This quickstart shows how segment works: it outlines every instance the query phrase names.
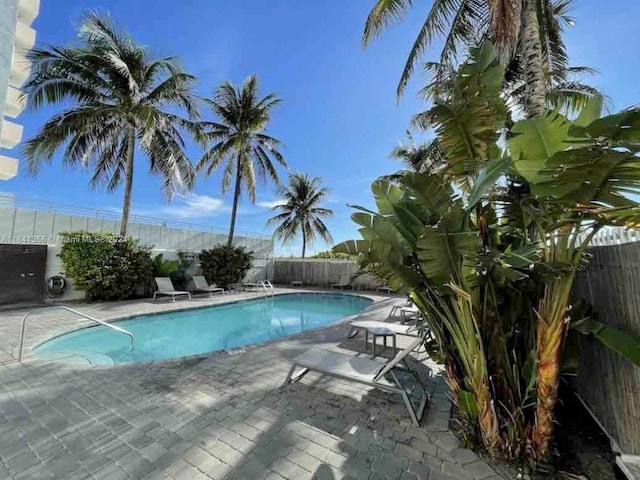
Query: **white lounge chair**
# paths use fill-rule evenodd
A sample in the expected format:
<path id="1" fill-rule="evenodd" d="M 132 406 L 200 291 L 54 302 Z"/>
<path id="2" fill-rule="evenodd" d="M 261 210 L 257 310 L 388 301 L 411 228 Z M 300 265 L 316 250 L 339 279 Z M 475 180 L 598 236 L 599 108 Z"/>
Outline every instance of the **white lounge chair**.
<path id="1" fill-rule="evenodd" d="M 341 275 L 339 280 L 336 284 L 332 284 L 332 289 L 335 288 L 340 288 L 342 292 L 342 290 L 346 287 L 350 287 L 354 288 L 354 287 L 353 283 L 349 280 L 349 276 L 347 275 Z"/>
<path id="2" fill-rule="evenodd" d="M 360 329 L 366 329 L 385 328 L 399 335 L 414 337 L 419 337 L 420 335 L 416 326 L 379 321 L 362 320 L 358 321 L 350 322 L 351 329 L 348 335 L 348 338 L 354 338 Z"/>
<path id="3" fill-rule="evenodd" d="M 213 296 L 214 293 L 218 293 L 225 294 L 224 288 L 218 287 L 214 284 L 208 285 L 205 277 L 201 275 L 199 276 L 194 276 L 193 280 L 195 288 L 195 291 L 202 292 L 209 292 L 210 296 Z"/>
<path id="4" fill-rule="evenodd" d="M 172 296 L 172 301 L 175 302 L 175 296 L 186 295 L 190 301 L 191 300 L 191 296 L 190 292 L 184 291 L 179 291 L 175 290 L 170 278 L 166 277 L 156 277 L 155 282 L 158 289 L 154 292 L 153 299 L 155 303 L 156 297 L 160 295 L 168 296 Z"/>
<path id="5" fill-rule="evenodd" d="M 388 294 L 392 292 L 392 289 L 385 283 L 387 282 L 383 282 L 383 284 L 378 286 L 376 289 L 376 292 L 383 292 L 388 293 Z"/>
<path id="6" fill-rule="evenodd" d="M 251 281 L 247 281 L 242 283 L 242 287 L 244 290 L 251 289 L 257 289 L 261 287 L 263 285 L 260 283 Z"/>
<path id="7" fill-rule="evenodd" d="M 293 360 L 293 364 L 285 380 L 285 384 L 295 382 L 311 371 L 315 371 L 343 379 L 361 383 L 391 393 L 397 393 L 401 395 L 408 410 L 414 425 L 419 426 L 423 414 L 429 399 L 419 372 L 419 364 L 411 359 L 410 353 L 421 345 L 423 338 L 416 338 L 408 347 L 401 351 L 391 360 L 387 360 L 361 355 L 354 355 L 318 348 L 311 348 Z M 297 367 L 302 369 L 296 372 Z"/>

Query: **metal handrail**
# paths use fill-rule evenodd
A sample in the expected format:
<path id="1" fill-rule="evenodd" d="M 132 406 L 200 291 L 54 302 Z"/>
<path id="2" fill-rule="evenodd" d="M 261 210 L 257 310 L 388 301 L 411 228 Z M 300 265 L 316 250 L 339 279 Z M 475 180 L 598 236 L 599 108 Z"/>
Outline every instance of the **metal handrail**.
<path id="1" fill-rule="evenodd" d="M 130 332 L 120 327 L 108 323 L 74 309 L 64 306 L 59 305 L 57 306 L 52 306 L 40 308 L 36 310 L 33 310 L 25 314 L 22 320 L 18 356 L 18 362 L 22 361 L 24 341 L 26 326 L 26 320 L 31 314 L 39 312 L 43 310 L 58 309 L 65 310 L 92 321 L 124 334 L 128 336 L 130 340 L 130 346 L 129 351 L 132 351 L 134 347 L 134 335 Z"/>
<path id="2" fill-rule="evenodd" d="M 265 296 L 268 296 L 269 295 L 268 291 L 268 287 L 271 291 L 271 296 L 275 295 L 274 294 L 274 288 L 270 281 L 268 279 L 260 282 L 260 283 L 264 290 L 265 294 Z"/>

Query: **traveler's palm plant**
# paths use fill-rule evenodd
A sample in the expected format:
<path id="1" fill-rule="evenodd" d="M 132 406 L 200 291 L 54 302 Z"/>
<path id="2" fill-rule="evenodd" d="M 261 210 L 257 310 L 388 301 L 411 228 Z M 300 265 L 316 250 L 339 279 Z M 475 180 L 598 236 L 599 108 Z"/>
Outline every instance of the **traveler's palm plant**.
<path id="1" fill-rule="evenodd" d="M 321 180 L 318 176 L 312 178 L 305 174 L 290 174 L 288 187 L 281 186 L 277 191 L 285 203 L 273 207 L 272 210 L 281 212 L 267 221 L 267 225 L 277 225 L 274 235 L 284 243 L 292 239 L 300 232 L 302 236 L 302 257 L 304 259 L 307 245 L 313 245 L 317 234 L 327 243 L 333 243 L 332 237 L 321 217 L 333 216 L 333 211 L 320 206 L 321 202 L 326 199 L 329 192 L 328 188 L 320 188 Z"/>
<path id="2" fill-rule="evenodd" d="M 265 183 L 268 176 L 278 185 L 279 179 L 273 160 L 287 169 L 287 164 L 283 156 L 278 150 L 281 146 L 281 142 L 265 133 L 273 108 L 281 102 L 273 93 L 259 99 L 257 76 L 253 75 L 245 80 L 241 87 L 236 87 L 229 82 L 225 82 L 217 88 L 212 99 L 205 99 L 205 103 L 209 105 L 218 121 L 205 123 L 209 140 L 213 142 L 196 167 L 209 175 L 223 165 L 222 186 L 223 193 L 229 189 L 233 181 L 234 193 L 230 227 L 227 246 L 232 245 L 235 228 L 238 202 L 244 185 L 250 201 L 255 202 L 255 192 L 256 178 Z"/>
<path id="3" fill-rule="evenodd" d="M 571 318 L 569 293 L 588 241 L 597 230 L 608 224 L 638 226 L 640 207 L 624 195 L 637 190 L 640 180 L 637 154 L 640 147 L 640 109 L 599 119 L 600 97 L 594 99 L 575 122 L 551 110 L 516 124 L 504 133 L 506 108 L 500 94 L 504 74 L 492 45 L 486 42 L 457 72 L 449 99 L 436 101 L 427 114 L 446 157 L 446 165 L 435 173 L 405 173 L 397 185 L 381 179 L 371 185 L 378 211 L 361 208 L 351 218 L 360 225 L 363 239 L 344 242 L 333 250 L 358 256 L 361 267 L 385 279 L 391 288 L 406 292 L 423 312 L 433 339 L 426 342 L 434 357 L 444 360 L 452 390 L 472 432 L 476 433 L 482 445 L 493 455 L 540 459 L 548 452 L 564 343 L 569 329 L 592 334 L 640 365 L 640 341 L 590 319 Z M 506 174 L 514 185 L 504 189 Z M 512 195 L 520 186 L 525 195 Z"/>
<path id="4" fill-rule="evenodd" d="M 197 117 L 197 102 L 190 89 L 195 78 L 183 72 L 173 58 L 150 58 L 145 48 L 114 26 L 109 19 L 90 12 L 82 21 L 79 34 L 81 42 L 80 46 L 35 48 L 26 55 L 32 64 L 32 72 L 23 89 L 28 96 L 28 108 L 38 109 L 47 105 L 64 105 L 65 109 L 48 120 L 36 135 L 24 144 L 23 151 L 29 172 L 35 174 L 43 162 L 51 162 L 55 152 L 62 150 L 62 165 L 92 169 L 91 186 L 105 184 L 108 190 L 115 190 L 124 180 L 124 198 L 120 235 L 126 235 L 130 207 L 134 169 L 134 154 L 137 148 L 149 161 L 149 172 L 162 176 L 164 193 L 170 198 L 176 188 L 182 191 L 191 187 L 194 179 L 192 167 L 184 150 L 185 144 L 182 131 L 202 140 L 200 128 L 193 120 Z M 165 109 L 186 111 L 190 119 L 185 119 Z"/>

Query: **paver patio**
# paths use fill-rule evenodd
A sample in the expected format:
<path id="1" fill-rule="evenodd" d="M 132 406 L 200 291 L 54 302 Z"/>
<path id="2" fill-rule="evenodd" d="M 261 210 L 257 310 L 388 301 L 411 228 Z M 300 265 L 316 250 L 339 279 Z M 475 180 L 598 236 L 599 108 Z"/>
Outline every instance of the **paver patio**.
<path id="1" fill-rule="evenodd" d="M 282 386 L 292 358 L 310 346 L 318 345 L 355 351 L 362 350 L 362 337 L 345 341 L 348 325 L 342 323 L 231 353 L 224 352 L 179 360 L 95 368 L 81 368 L 29 359 L 23 365 L 12 359 L 18 336 L 21 312 L 0 312 L 0 419 L 0 479 L 223 479 L 227 480 L 324 479 L 502 479 L 472 451 L 459 448 L 457 439 L 447 429 L 450 407 L 444 380 L 436 374 L 430 387 L 434 398 L 421 428 L 413 427 L 401 399 L 361 385 L 311 373 L 299 383 Z M 129 314 L 213 304 L 231 298 L 199 299 L 189 303 L 152 304 L 142 301 L 78 307 L 103 319 Z M 56 313 L 56 321 L 35 317 L 29 327 L 29 345 L 53 334 L 83 324 Z M 363 315 L 367 319 L 385 318 L 394 301 L 388 299 L 368 309 Z M 238 299 L 256 294 L 239 294 Z"/>

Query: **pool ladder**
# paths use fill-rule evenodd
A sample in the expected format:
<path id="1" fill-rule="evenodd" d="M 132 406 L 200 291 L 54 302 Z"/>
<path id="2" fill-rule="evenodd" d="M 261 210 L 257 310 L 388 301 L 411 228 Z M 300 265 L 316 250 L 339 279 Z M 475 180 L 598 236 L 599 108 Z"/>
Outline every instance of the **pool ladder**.
<path id="1" fill-rule="evenodd" d="M 261 280 L 260 284 L 264 290 L 265 296 L 273 296 L 274 294 L 274 288 L 270 281 L 267 279 L 262 281 Z"/>
<path id="2" fill-rule="evenodd" d="M 43 310 L 60 309 L 73 313 L 76 315 L 92 321 L 123 334 L 128 336 L 130 341 L 130 346 L 129 351 L 132 351 L 134 347 L 134 335 L 130 332 L 122 328 L 103 321 L 79 311 L 65 306 L 57 305 L 53 306 L 43 307 L 36 310 L 33 310 L 25 314 L 22 320 L 19 345 L 18 350 L 18 362 L 22 362 L 23 354 L 24 341 L 26 329 L 26 319 L 32 314 Z"/>

